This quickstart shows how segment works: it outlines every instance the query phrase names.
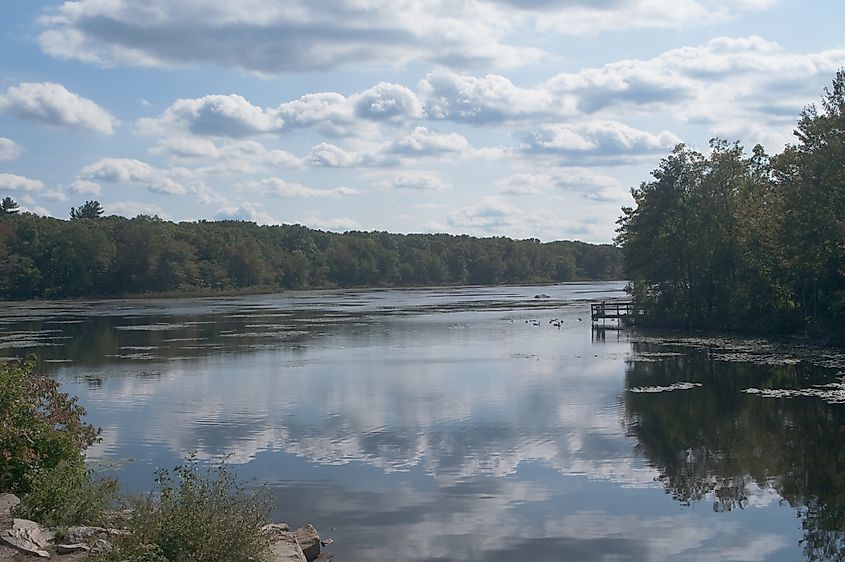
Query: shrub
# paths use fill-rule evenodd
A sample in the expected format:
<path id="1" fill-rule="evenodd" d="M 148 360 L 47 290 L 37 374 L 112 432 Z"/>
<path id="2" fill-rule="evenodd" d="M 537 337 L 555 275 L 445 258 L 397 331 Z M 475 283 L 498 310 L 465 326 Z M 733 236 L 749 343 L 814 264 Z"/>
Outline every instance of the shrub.
<path id="1" fill-rule="evenodd" d="M 55 467 L 41 471 L 31 479 L 31 489 L 15 512 L 17 516 L 33 520 L 52 527 L 66 527 L 76 525 L 107 525 L 106 510 L 117 500 L 118 484 L 116 480 L 108 478 L 95 479 L 93 471 L 86 470 L 82 461 L 72 462 L 63 460 Z"/>
<path id="2" fill-rule="evenodd" d="M 261 529 L 269 522 L 271 499 L 264 489 L 248 492 L 224 464 L 202 468 L 193 456 L 172 471 L 160 470 L 156 479 L 159 489 L 157 497 L 152 495 L 135 501 L 129 523 L 131 534 L 119 540 L 116 549 L 100 560 L 142 560 L 146 562 L 241 562 L 266 560 L 269 553 L 270 539 Z"/>
<path id="3" fill-rule="evenodd" d="M 57 381 L 34 373 L 35 360 L 31 358 L 26 361 L 0 364 L 0 489 L 17 493 L 25 493 L 32 490 L 34 479 L 55 468 L 62 462 L 81 466 L 83 462 L 83 450 L 98 440 L 99 430 L 82 421 L 86 410 L 77 403 L 76 398 L 61 392 Z"/>

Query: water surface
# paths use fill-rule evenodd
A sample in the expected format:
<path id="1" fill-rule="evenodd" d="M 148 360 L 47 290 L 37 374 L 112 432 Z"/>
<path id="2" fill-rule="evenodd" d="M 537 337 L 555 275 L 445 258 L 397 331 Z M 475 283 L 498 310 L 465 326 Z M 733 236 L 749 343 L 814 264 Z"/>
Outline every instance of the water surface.
<path id="1" fill-rule="evenodd" d="M 788 349 L 760 341 L 646 336 L 628 331 L 590 329 L 589 301 L 622 297 L 621 282 L 528 287 L 312 292 L 229 298 L 8 304 L 0 321 L 0 357 L 38 353 L 43 368 L 86 404 L 91 422 L 103 428 L 103 442 L 91 449 L 91 459 L 117 473 L 126 489 L 151 490 L 153 469 L 173 466 L 192 452 L 209 461 L 226 457 L 240 476 L 270 486 L 276 499 L 275 517 L 296 526 L 313 521 L 339 560 L 482 560 L 702 560 L 784 561 L 841 559 L 845 550 L 845 462 L 841 449 L 845 414 L 841 359 L 837 353 Z"/>

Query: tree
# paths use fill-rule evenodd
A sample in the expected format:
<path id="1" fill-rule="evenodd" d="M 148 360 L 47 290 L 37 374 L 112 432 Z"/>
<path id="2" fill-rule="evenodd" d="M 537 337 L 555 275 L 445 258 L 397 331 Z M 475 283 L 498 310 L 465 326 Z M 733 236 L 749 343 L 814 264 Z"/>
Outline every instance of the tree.
<path id="1" fill-rule="evenodd" d="M 0 214 L 17 214 L 20 210 L 18 203 L 10 197 L 5 197 L 0 204 Z"/>
<path id="2" fill-rule="evenodd" d="M 0 419 L 0 491 L 29 492 L 33 478 L 43 471 L 53 469 L 63 462 L 83 467 L 83 451 L 98 440 L 99 430 L 84 422 L 85 409 L 77 404 L 76 399 L 60 391 L 59 383 L 53 379 L 35 374 L 35 361 L 31 359 L 18 363 L 0 364 Z"/>
<path id="3" fill-rule="evenodd" d="M 77 208 L 71 208 L 70 213 L 70 217 L 72 220 L 85 219 L 98 219 L 104 212 L 104 210 L 99 202 L 95 200 L 87 201 L 84 204 Z"/>

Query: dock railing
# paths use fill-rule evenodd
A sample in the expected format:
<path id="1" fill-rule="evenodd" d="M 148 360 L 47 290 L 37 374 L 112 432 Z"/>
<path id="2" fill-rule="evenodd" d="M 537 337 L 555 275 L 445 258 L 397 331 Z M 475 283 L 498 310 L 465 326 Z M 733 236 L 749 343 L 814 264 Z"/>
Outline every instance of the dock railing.
<path id="1" fill-rule="evenodd" d="M 631 321 L 634 319 L 636 312 L 632 302 L 630 301 L 610 301 L 606 302 L 591 303 L 591 318 L 592 322 L 603 321 L 610 319 L 615 319 L 623 323 Z"/>

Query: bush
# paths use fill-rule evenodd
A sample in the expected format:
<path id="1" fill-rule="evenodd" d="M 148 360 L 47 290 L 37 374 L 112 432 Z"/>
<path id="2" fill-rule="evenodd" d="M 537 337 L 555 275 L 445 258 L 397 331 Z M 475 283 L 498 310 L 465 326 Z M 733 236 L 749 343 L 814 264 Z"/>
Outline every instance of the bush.
<path id="1" fill-rule="evenodd" d="M 76 398 L 61 392 L 57 381 L 34 373 L 35 360 L 31 358 L 26 361 L 0 364 L 0 491 L 23 493 L 31 491 L 35 480 L 59 466 L 61 462 L 81 466 L 84 461 L 83 450 L 98 440 L 99 430 L 82 421 L 86 410 L 78 404 Z"/>
<path id="2" fill-rule="evenodd" d="M 76 525 L 94 525 L 105 526 L 109 523 L 106 519 L 106 511 L 116 500 L 118 492 L 118 482 L 109 478 L 95 479 L 92 470 L 86 470 L 82 462 L 61 461 L 56 467 L 43 470 L 31 479 L 31 490 L 24 498 L 22 504 L 14 511 L 17 516 L 37 521 L 50 527 L 66 527 Z"/>
<path id="3" fill-rule="evenodd" d="M 105 555 L 99 560 L 137 560 L 147 562 L 240 562 L 266 560 L 269 553 L 270 539 L 261 529 L 269 522 L 271 498 L 263 489 L 255 492 L 248 492 L 228 469 L 225 463 L 202 469 L 195 458 L 191 457 L 182 465 L 170 471 L 160 469 L 156 479 L 159 489 L 158 497 L 152 495 L 135 501 L 129 523 L 130 534 L 119 541 L 115 550 Z"/>

